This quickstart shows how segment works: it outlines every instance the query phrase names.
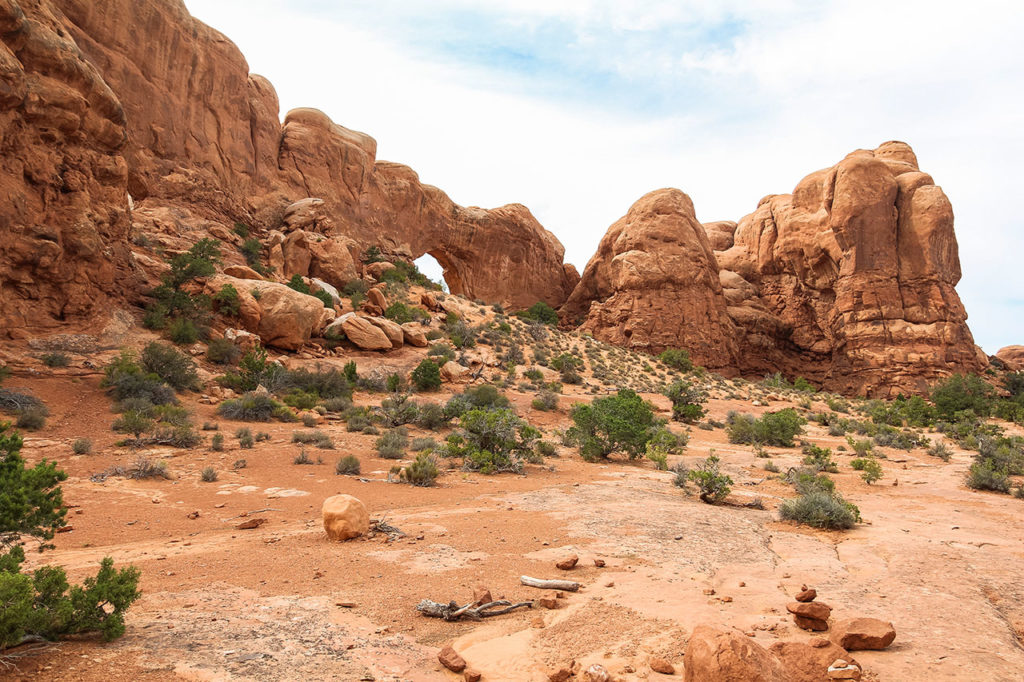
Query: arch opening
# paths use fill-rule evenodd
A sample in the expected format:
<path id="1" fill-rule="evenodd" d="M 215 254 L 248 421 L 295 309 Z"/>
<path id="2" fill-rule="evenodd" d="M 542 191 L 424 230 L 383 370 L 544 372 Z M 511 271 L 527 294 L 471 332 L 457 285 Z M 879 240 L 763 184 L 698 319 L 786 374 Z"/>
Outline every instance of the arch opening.
<path id="1" fill-rule="evenodd" d="M 446 275 L 446 270 L 434 255 L 429 253 L 426 253 L 415 259 L 414 263 L 419 270 L 431 280 L 440 283 L 443 290 L 447 293 L 451 293 L 451 286 Z"/>

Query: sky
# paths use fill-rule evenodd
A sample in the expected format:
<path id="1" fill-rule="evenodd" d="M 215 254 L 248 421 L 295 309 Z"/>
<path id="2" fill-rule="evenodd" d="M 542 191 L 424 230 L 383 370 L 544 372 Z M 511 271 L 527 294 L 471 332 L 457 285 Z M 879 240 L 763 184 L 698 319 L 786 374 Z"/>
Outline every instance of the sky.
<path id="1" fill-rule="evenodd" d="M 370 134 L 378 141 L 378 159 L 406 163 L 460 204 L 493 207 L 513 202 L 525 204 L 566 247 L 566 259 L 582 271 L 607 228 L 647 191 L 674 186 L 691 195 L 700 221 L 742 218 L 767 194 L 790 192 L 803 176 L 837 162 L 851 151 L 895 139 L 907 142 L 954 205 L 963 278 L 958 286 L 976 342 L 991 354 L 1003 346 L 1024 343 L 1024 224 L 1015 206 L 1024 151 L 1024 14 L 1015 1 L 871 0 L 828 2 L 820 0 L 491 0 L 483 3 L 466 0 L 184 0 L 192 14 L 227 35 L 243 50 L 252 71 L 270 78 L 280 97 L 281 115 L 303 105 L 323 110 L 338 124 Z"/>

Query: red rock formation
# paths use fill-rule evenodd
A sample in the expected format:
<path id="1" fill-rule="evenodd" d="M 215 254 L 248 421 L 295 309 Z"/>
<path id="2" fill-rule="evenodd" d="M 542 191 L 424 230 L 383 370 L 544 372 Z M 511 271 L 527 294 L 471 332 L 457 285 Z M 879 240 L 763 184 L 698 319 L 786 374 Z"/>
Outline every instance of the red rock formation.
<path id="1" fill-rule="evenodd" d="M 284 227 L 285 209 L 301 199 L 322 199 L 326 228 L 307 223 L 303 212 L 288 215 L 289 233 L 311 230 L 323 236 L 302 241 L 309 260 L 292 248 L 300 274 L 315 276 L 337 286 L 356 272 L 343 253 L 355 240 L 357 253 L 372 245 L 411 259 L 430 252 L 444 267 L 452 292 L 523 308 L 539 300 L 561 305 L 576 282 L 575 271 L 563 265 L 564 248 L 522 205 L 487 210 L 457 206 L 441 190 L 421 184 L 411 168 L 376 160 L 376 143 L 369 136 L 340 127 L 318 110 L 299 109 L 279 123 L 277 95 L 268 81 L 250 73 L 242 53 L 224 36 L 191 17 L 181 0 L 0 0 L 0 131 L 6 144 L 0 156 L 0 239 L 6 245 L 0 257 L 0 326 L 8 335 L 90 315 L 107 295 L 137 296 L 139 287 L 128 275 L 135 270 L 128 239 L 130 201 L 149 215 L 172 214 L 224 226 L 238 220 L 267 231 Z"/>
<path id="2" fill-rule="evenodd" d="M 647 194 L 634 204 L 626 215 L 611 226 L 585 269 L 581 280 L 560 312 L 565 320 L 579 322 L 598 339 L 655 353 L 670 348 L 687 347 L 696 362 L 711 368 L 726 370 L 736 366 L 735 328 L 727 313 L 717 264 L 705 231 L 696 219 L 691 199 L 680 190 L 664 189 Z"/>
<path id="3" fill-rule="evenodd" d="M 1024 346 L 1018 345 L 1012 345 L 1001 348 L 997 353 L 995 357 L 1006 366 L 1009 371 L 1019 371 L 1024 370 Z"/>
<path id="4" fill-rule="evenodd" d="M 793 379 L 799 374 L 839 392 L 882 396 L 925 391 L 929 385 L 953 372 L 976 372 L 986 364 L 966 325 L 966 313 L 954 288 L 961 277 L 950 202 L 928 175 L 918 170 L 916 158 L 907 144 L 889 141 L 874 151 L 855 151 L 834 167 L 813 173 L 800 182 L 793 194 L 764 197 L 755 212 L 737 223 L 709 223 L 700 230 L 688 199 L 665 205 L 679 191 L 663 190 L 647 195 L 610 229 L 561 312 L 567 321 L 579 321 L 599 338 L 655 352 L 669 346 L 688 347 L 699 363 L 755 376 L 779 370 Z M 710 243 L 721 249 L 710 255 Z"/>
<path id="5" fill-rule="evenodd" d="M 744 372 L 773 365 L 792 377 L 799 373 L 840 392 L 879 395 L 925 391 L 930 384 L 952 372 L 978 371 L 985 365 L 966 324 L 966 313 L 953 287 L 961 278 L 952 209 L 946 196 L 927 174 L 920 172 L 913 152 L 905 143 L 887 142 L 874 151 L 856 150 L 834 167 L 813 173 L 800 182 L 792 194 L 765 197 L 755 212 L 739 221 L 733 247 L 717 256 L 722 269 L 734 271 L 757 288 L 762 302 L 784 329 L 773 347 L 762 347 L 761 358 L 748 356 Z M 749 321 L 745 310 L 729 309 L 738 323 L 756 336 L 764 330 Z"/>
<path id="6" fill-rule="evenodd" d="M 129 227 L 126 164 L 119 153 L 125 141 L 125 114 L 117 98 L 91 63 L 84 59 L 64 29 L 60 17 L 47 3 L 0 1 L 0 156 L 0 336 L 23 334 L 26 327 L 53 327 L 65 319 L 92 314 L 108 296 L 132 281 L 127 270 L 128 257 L 127 236 Z"/>

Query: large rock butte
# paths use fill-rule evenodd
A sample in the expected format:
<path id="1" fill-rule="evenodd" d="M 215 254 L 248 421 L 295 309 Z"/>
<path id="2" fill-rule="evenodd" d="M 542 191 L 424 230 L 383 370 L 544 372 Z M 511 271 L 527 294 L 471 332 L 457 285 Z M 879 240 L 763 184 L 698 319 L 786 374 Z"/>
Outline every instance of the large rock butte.
<path id="1" fill-rule="evenodd" d="M 643 197 L 624 218 L 612 225 L 562 311 L 567 321 L 579 321 L 600 339 L 653 351 L 672 345 L 689 348 L 699 362 L 723 371 L 751 375 L 780 371 L 792 378 L 799 374 L 832 390 L 878 396 L 925 391 L 931 383 L 954 372 L 976 372 L 988 362 L 975 344 L 966 323 L 967 316 L 954 287 L 961 277 L 951 204 L 929 175 L 920 171 L 913 151 L 903 142 L 888 142 L 873 150 L 856 150 L 834 166 L 811 174 L 800 182 L 792 194 L 766 196 L 753 213 L 734 223 L 709 223 L 697 234 L 692 203 L 680 193 L 666 189 Z"/>

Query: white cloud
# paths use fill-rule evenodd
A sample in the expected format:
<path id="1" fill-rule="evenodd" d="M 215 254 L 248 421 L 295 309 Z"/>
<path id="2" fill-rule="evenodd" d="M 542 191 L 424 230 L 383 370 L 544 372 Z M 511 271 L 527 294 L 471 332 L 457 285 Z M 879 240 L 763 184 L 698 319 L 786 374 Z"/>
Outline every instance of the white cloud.
<path id="1" fill-rule="evenodd" d="M 379 157 L 406 163 L 461 203 L 488 206 L 521 201 L 566 244 L 567 259 L 582 269 L 604 232 L 643 193 L 664 186 L 680 187 L 692 195 L 701 220 L 735 219 L 752 210 L 763 194 L 789 191 L 804 174 L 833 163 L 853 149 L 899 138 L 913 144 L 922 165 L 949 194 L 956 212 L 964 279 L 959 287 L 977 340 L 989 351 L 1024 340 L 1023 270 L 1017 263 L 1024 244 L 1013 203 L 1017 182 L 1016 160 L 1024 156 L 1020 117 L 1024 106 L 1024 53 L 1017 46 L 1024 29 L 1024 16 L 1012 2 L 835 2 L 620 2 L 527 0 L 347 3 L 310 5 L 259 0 L 186 0 L 191 12 L 238 42 L 254 70 L 276 85 L 284 110 L 304 105 L 320 108 L 342 125 L 366 131 L 378 140 Z M 565 44 L 547 46 L 540 74 L 517 70 L 451 50 L 443 19 L 460 20 L 468 11 L 501 41 L 530 50 L 554 21 Z M 572 67 L 556 74 L 561 58 Z"/>

